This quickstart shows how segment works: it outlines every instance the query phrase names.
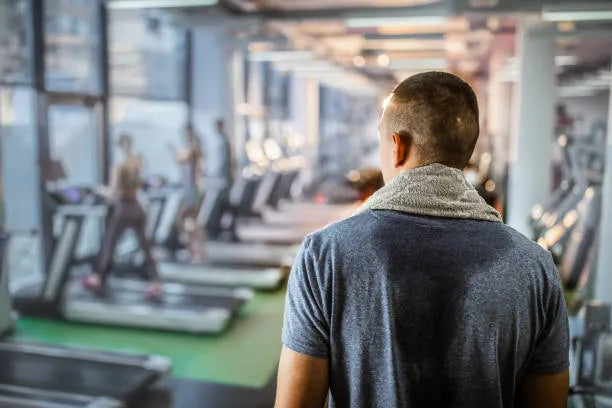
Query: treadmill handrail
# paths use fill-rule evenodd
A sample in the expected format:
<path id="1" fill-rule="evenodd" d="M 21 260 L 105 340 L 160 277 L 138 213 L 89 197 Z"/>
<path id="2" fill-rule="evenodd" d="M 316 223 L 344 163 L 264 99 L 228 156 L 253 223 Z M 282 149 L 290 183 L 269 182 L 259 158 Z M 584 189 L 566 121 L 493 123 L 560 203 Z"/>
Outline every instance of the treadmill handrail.
<path id="1" fill-rule="evenodd" d="M 34 408 L 66 408 L 66 402 L 76 407 L 95 408 L 121 408 L 125 405 L 120 401 L 106 397 L 94 397 L 85 395 L 37 389 L 29 387 L 25 387 L 14 385 L 0 384 L 0 406 L 4 407 L 3 402 L 10 403 L 19 403 L 21 407 L 25 405 Z"/>
<path id="2" fill-rule="evenodd" d="M 150 369 L 164 375 L 170 372 L 172 364 L 170 359 L 166 357 L 158 355 L 148 355 L 144 356 L 136 354 L 108 352 L 88 349 L 56 346 L 50 347 L 42 344 L 4 341 L 0 343 L 0 350 L 6 351 L 40 355 L 41 356 L 63 358 L 75 360 L 84 360 L 123 366 L 138 366 Z"/>
<path id="3" fill-rule="evenodd" d="M 99 204 L 89 205 L 85 206 L 81 204 L 62 204 L 55 210 L 55 214 L 61 216 L 80 216 L 85 217 L 94 216 L 102 218 L 108 214 L 108 205 Z"/>
<path id="4" fill-rule="evenodd" d="M 238 288 L 233 288 L 214 286 L 208 286 L 186 285 L 178 283 L 163 282 L 163 290 L 164 294 L 177 295 L 210 296 L 223 296 L 234 297 L 242 299 L 250 299 L 255 295 L 251 289 L 242 287 Z M 112 286 L 121 290 L 143 291 L 143 286 L 142 281 L 131 279 L 119 278 L 113 277 L 108 279 Z"/>

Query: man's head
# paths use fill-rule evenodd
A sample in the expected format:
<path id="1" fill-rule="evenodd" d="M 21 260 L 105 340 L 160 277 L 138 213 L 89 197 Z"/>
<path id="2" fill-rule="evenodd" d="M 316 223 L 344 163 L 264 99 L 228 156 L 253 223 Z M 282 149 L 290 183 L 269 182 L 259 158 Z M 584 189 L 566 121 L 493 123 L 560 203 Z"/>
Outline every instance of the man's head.
<path id="1" fill-rule="evenodd" d="M 441 72 L 428 72 L 415 75 L 405 80 L 397 86 L 387 100 L 379 125 L 379 133 L 381 140 L 381 163 L 384 180 L 388 181 L 403 171 L 429 164 L 438 163 L 457 168 L 463 168 L 469 161 L 474 149 L 479 133 L 479 114 L 476 96 L 471 87 L 457 76 Z"/>
<path id="2" fill-rule="evenodd" d="M 132 139 L 130 135 L 126 133 L 124 133 L 120 135 L 119 140 L 119 145 L 124 152 L 126 153 L 130 153 L 132 148 Z"/>

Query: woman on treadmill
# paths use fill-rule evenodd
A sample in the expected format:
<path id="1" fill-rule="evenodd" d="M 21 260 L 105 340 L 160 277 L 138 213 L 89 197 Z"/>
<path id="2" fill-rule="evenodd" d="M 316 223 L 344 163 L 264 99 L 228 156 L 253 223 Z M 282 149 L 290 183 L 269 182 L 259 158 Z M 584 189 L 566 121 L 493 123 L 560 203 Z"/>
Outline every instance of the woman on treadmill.
<path id="1" fill-rule="evenodd" d="M 192 262 L 199 263 L 204 261 L 203 244 L 204 246 L 204 228 L 199 227 L 197 221 L 199 211 L 202 201 L 202 151 L 200 142 L 196 135 L 192 124 L 187 124 L 185 128 L 186 147 L 174 150 L 174 155 L 176 160 L 181 166 L 183 192 L 181 206 L 177 219 L 177 226 L 178 230 L 187 240 L 187 248 Z"/>
<path id="2" fill-rule="evenodd" d="M 124 155 L 124 160 L 112 170 L 111 177 L 110 194 L 112 201 L 111 212 L 102 244 L 101 253 L 97 272 L 85 278 L 83 283 L 86 288 L 98 292 L 102 291 L 105 287 L 113 259 L 115 248 L 120 237 L 126 230 L 131 228 L 135 231 L 139 244 L 145 255 L 145 265 L 151 282 L 144 294 L 148 297 L 159 297 L 161 293 L 161 286 L 155 261 L 152 254 L 151 244 L 146 236 L 146 214 L 136 197 L 141 186 L 140 174 L 143 164 L 141 157 L 132 151 L 132 138 L 126 134 L 121 134 L 119 143 Z"/>

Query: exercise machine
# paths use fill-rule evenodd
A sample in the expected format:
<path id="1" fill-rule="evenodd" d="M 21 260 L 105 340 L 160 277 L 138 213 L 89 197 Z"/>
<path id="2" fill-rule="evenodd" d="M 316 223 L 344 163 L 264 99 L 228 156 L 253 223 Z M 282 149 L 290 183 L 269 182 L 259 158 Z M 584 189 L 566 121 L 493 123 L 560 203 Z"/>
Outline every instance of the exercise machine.
<path id="1" fill-rule="evenodd" d="M 176 221 L 180 207 L 180 193 L 176 192 L 168 196 L 161 223 L 156 233 L 156 242 L 166 255 L 164 260 L 158 262 L 158 271 L 160 276 L 164 281 L 236 287 L 249 287 L 262 290 L 272 290 L 279 287 L 288 274 L 291 258 L 285 247 L 281 252 L 270 248 L 245 248 L 229 247 L 216 242 L 209 242 L 205 243 L 206 262 L 197 264 L 181 261 L 177 255 L 178 251 L 182 248 L 177 236 Z M 210 187 L 206 198 L 217 197 L 221 200 L 222 190 Z M 206 214 L 215 210 L 207 207 L 208 200 L 204 206 Z M 134 259 L 129 259 L 125 262 L 131 265 L 138 264 Z M 214 206 L 219 202 L 215 200 L 210 204 Z"/>
<path id="2" fill-rule="evenodd" d="M 126 353 L 94 351 L 82 348 L 56 346 L 40 343 L 16 341 L 2 338 L 0 345 L 0 407 L 64 407 L 117 408 L 126 407 L 135 401 L 154 383 L 168 374 L 171 369 L 171 361 L 165 357 L 153 355 L 141 355 Z M 13 330 L 13 317 L 8 287 L 8 262 L 5 255 L 7 242 L 7 238 L 1 237 L 0 245 L 0 332 L 7 334 Z"/>
<path id="3" fill-rule="evenodd" d="M 103 293 L 95 294 L 83 287 L 81 277 L 92 270 L 91 263 L 80 263 L 74 254 L 85 217 L 90 216 L 104 217 L 106 210 L 105 205 L 91 204 L 91 192 L 69 189 L 56 192 L 63 202 L 56 210 L 56 216 L 61 217 L 63 226 L 54 246 L 44 281 L 21 288 L 14 296 L 15 306 L 22 314 L 61 317 L 67 320 L 91 323 L 196 333 L 218 333 L 227 327 L 240 308 L 253 295 L 250 290 L 243 288 L 226 288 L 163 283 L 163 295 L 158 299 L 146 299 L 143 295 L 147 283 L 141 280 L 110 277 Z"/>
<path id="4" fill-rule="evenodd" d="M 291 265 L 298 248 L 294 245 L 272 245 L 261 242 L 238 243 L 232 233 L 232 224 L 237 214 L 249 211 L 249 196 L 253 195 L 258 184 L 254 179 L 247 182 L 238 181 L 230 192 L 226 188 L 214 186 L 208 186 L 198 217 L 198 225 L 206 230 L 206 239 L 204 250 L 207 261 L 218 266 L 230 265 L 233 269 L 239 266 L 257 267 L 286 268 Z M 176 221 L 180 208 L 180 193 L 177 192 L 167 199 L 164 214 L 155 235 L 155 244 L 172 252 L 182 248 L 177 239 Z M 232 200 L 231 209 L 228 200 Z"/>
<path id="5" fill-rule="evenodd" d="M 567 177 L 553 195 L 553 199 L 544 207 L 534 209 L 531 219 L 531 224 L 535 233 L 539 234 L 538 243 L 546 249 L 550 250 L 559 268 L 562 280 L 566 289 L 581 291 L 587 284 L 596 257 L 599 222 L 601 215 L 601 188 L 603 177 L 604 149 L 589 142 L 588 138 L 576 140 L 564 136 L 563 146 L 565 155 L 565 161 L 567 169 L 564 173 Z"/>

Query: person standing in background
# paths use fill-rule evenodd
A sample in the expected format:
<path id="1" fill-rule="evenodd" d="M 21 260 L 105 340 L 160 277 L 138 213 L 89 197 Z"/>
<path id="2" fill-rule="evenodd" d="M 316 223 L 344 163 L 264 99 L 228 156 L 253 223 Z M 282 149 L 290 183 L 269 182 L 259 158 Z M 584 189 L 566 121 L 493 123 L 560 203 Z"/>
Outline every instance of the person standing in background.
<path id="1" fill-rule="evenodd" d="M 162 290 L 155 260 L 152 254 L 151 244 L 146 234 L 146 213 L 140 204 L 137 197 L 142 183 L 140 175 L 143 165 L 142 158 L 132 150 L 132 137 L 123 133 L 118 141 L 124 155 L 123 161 L 113 169 L 111 174 L 110 195 L 112 199 L 112 209 L 102 243 L 101 253 L 97 273 L 87 276 L 83 281 L 84 286 L 93 291 L 98 292 L 104 289 L 106 284 L 108 275 L 110 271 L 116 246 L 123 233 L 130 228 L 134 230 L 140 246 L 145 255 L 145 264 L 151 283 L 146 291 L 146 297 L 159 297 Z"/>
<path id="2" fill-rule="evenodd" d="M 221 162 L 218 168 L 218 176 L 223 179 L 225 185 L 230 188 L 233 183 L 234 177 L 233 171 L 234 165 L 231 145 L 227 136 L 223 119 L 218 119 L 215 124 L 216 126 L 219 148 L 220 158 Z"/>
<path id="3" fill-rule="evenodd" d="M 186 145 L 184 148 L 174 149 L 174 157 L 181 167 L 182 189 L 181 206 L 177 220 L 177 227 L 180 233 L 187 237 L 187 247 L 192 262 L 203 262 L 204 258 L 203 248 L 204 234 L 204 230 L 198 226 L 196 222 L 202 199 L 203 194 L 202 151 L 201 144 L 196 134 L 192 124 L 187 124 L 185 128 L 185 137 Z"/>

